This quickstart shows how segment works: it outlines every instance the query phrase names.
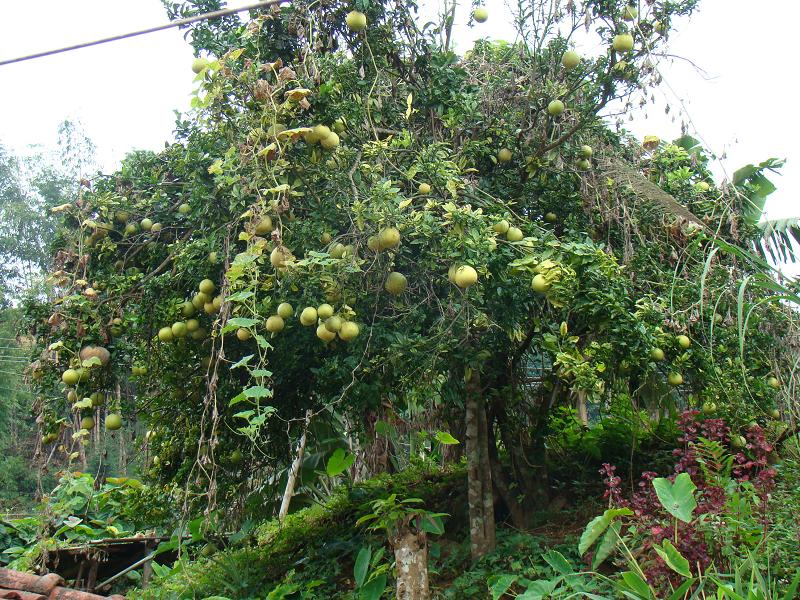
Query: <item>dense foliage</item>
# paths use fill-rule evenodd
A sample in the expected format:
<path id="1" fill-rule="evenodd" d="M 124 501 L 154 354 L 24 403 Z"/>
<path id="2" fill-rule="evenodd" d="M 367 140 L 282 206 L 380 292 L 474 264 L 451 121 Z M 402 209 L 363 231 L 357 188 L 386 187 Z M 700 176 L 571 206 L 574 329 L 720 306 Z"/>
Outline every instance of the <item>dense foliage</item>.
<path id="1" fill-rule="evenodd" d="M 720 423 L 714 435 L 702 431 L 722 454 L 746 444 L 758 466 L 795 431 L 796 282 L 778 280 L 764 257 L 756 208 L 767 194 L 765 173 L 780 164 L 770 160 L 721 186 L 713 184 L 705 151 L 688 135 L 670 144 L 650 137 L 643 146 L 609 127 L 604 119 L 611 105 L 630 106 L 659 82 L 656 59 L 674 19 L 693 12 L 696 1 L 644 2 L 636 10 L 621 1 L 519 3 L 516 44 L 480 41 L 461 57 L 452 51 L 452 5 L 439 23 L 419 24 L 414 4 L 297 2 L 256 14 L 242 26 L 230 20 L 200 25 L 190 33 L 199 53 L 193 110 L 177 122 L 178 141 L 159 153 L 133 152 L 117 174 L 84 182 L 75 200 L 52 209 L 61 218 L 52 251 L 52 296 L 26 301 L 27 333 L 36 341 L 31 374 L 39 400 L 40 448 L 85 461 L 85 447 L 135 437 L 144 458 L 143 473 L 188 514 L 203 513 L 219 532 L 246 520 L 285 515 L 290 506 L 328 498 L 335 485 L 406 467 L 415 461 L 467 462 L 465 531 L 476 561 L 494 549 L 496 515 L 528 528 L 573 481 L 565 465 L 628 461 L 627 474 L 665 464 L 663 450 L 676 435 L 677 413 L 689 407 Z M 395 551 L 405 542 L 426 549 L 440 507 L 416 507 L 411 490 L 395 501 L 405 508 L 383 526 Z M 355 586 L 380 588 L 387 573 L 369 552 Z M 582 57 L 571 48 L 586 37 L 605 50 Z M 215 3 L 170 5 L 174 16 Z M 648 579 L 653 586 L 676 583 L 655 570 Z M 563 569 L 564 554 L 550 554 L 547 569 Z"/>

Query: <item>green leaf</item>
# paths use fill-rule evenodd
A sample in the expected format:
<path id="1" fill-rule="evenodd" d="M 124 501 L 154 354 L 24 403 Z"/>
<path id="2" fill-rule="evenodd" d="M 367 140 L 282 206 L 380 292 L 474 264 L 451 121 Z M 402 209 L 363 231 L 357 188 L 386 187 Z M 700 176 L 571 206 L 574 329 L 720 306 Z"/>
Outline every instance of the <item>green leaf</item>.
<path id="1" fill-rule="evenodd" d="M 247 401 L 247 398 L 244 393 L 240 393 L 229 401 L 229 406 L 233 406 L 239 403 Z"/>
<path id="2" fill-rule="evenodd" d="M 247 290 L 243 290 L 226 297 L 227 300 L 233 302 L 239 302 L 250 298 L 255 295 L 254 292 Z"/>
<path id="3" fill-rule="evenodd" d="M 688 578 L 692 576 L 689 567 L 688 560 L 684 558 L 669 540 L 665 539 L 660 547 L 657 545 L 653 546 L 657 553 L 667 565 L 670 568 L 677 573 Z"/>
<path id="4" fill-rule="evenodd" d="M 81 362 L 81 366 L 85 368 L 90 368 L 94 366 L 100 366 L 103 364 L 98 357 L 94 356 L 86 359 Z"/>
<path id="5" fill-rule="evenodd" d="M 244 390 L 244 395 L 248 398 L 257 398 L 272 397 L 272 390 L 263 386 L 252 386 Z"/>
<path id="6" fill-rule="evenodd" d="M 360 600 L 377 600 L 381 597 L 386 586 L 387 577 L 385 573 L 382 573 L 370 581 L 361 589 Z"/>
<path id="7" fill-rule="evenodd" d="M 621 523 L 615 521 L 607 530 L 596 550 L 592 564 L 592 569 L 595 570 L 612 554 L 620 540 Z"/>
<path id="8" fill-rule="evenodd" d="M 691 522 L 693 512 L 697 505 L 694 494 L 696 487 L 687 473 L 681 473 L 676 478 L 674 484 L 670 483 L 668 479 L 662 478 L 657 478 L 653 480 L 653 486 L 662 505 L 670 514 L 684 522 L 688 523 Z"/>
<path id="9" fill-rule="evenodd" d="M 259 321 L 255 319 L 243 317 L 236 317 L 228 320 L 225 327 L 228 330 L 235 328 L 245 327 L 246 328 L 256 325 Z"/>
<path id="10" fill-rule="evenodd" d="M 459 444 L 460 442 L 449 433 L 442 431 L 438 431 L 434 436 L 437 441 L 442 444 L 446 445 L 450 445 Z"/>
<path id="11" fill-rule="evenodd" d="M 624 584 L 620 589 L 624 592 L 630 591 L 636 593 L 635 597 L 628 594 L 628 597 L 644 600 L 650 600 L 654 598 L 654 596 L 651 589 L 645 580 L 635 572 L 627 571 L 622 573 L 621 577 Z"/>
<path id="12" fill-rule="evenodd" d="M 517 580 L 517 576 L 515 575 L 505 574 L 490 578 L 489 583 L 492 596 L 492 600 L 497 600 L 506 594 L 506 593 Z"/>
<path id="13" fill-rule="evenodd" d="M 578 551 L 581 556 L 585 554 L 592 545 L 605 531 L 616 518 L 622 516 L 629 516 L 634 513 L 628 508 L 620 508 L 618 509 L 609 509 L 599 516 L 590 521 L 582 534 L 579 542 Z"/>
<path id="14" fill-rule="evenodd" d="M 444 527 L 442 519 L 439 515 L 427 515 L 422 518 L 420 528 L 427 533 L 438 535 L 444 534 Z"/>
<path id="15" fill-rule="evenodd" d="M 329 459 L 326 466 L 326 471 L 329 476 L 332 477 L 339 475 L 351 467 L 355 460 L 355 454 L 346 453 L 344 449 L 338 447 L 333 453 Z"/>
<path id="16" fill-rule="evenodd" d="M 559 575 L 569 575 L 574 574 L 574 569 L 567 559 L 559 552 L 555 550 L 552 550 L 541 556 Z"/>
<path id="17" fill-rule="evenodd" d="M 243 356 L 240 360 L 230 367 L 231 370 L 247 365 L 249 362 L 254 357 L 254 353 L 249 355 Z"/>
<path id="18" fill-rule="evenodd" d="M 371 556 L 372 552 L 371 547 L 362 547 L 359 552 L 356 558 L 354 568 L 354 577 L 357 589 L 361 587 L 365 581 L 369 570 Z"/>

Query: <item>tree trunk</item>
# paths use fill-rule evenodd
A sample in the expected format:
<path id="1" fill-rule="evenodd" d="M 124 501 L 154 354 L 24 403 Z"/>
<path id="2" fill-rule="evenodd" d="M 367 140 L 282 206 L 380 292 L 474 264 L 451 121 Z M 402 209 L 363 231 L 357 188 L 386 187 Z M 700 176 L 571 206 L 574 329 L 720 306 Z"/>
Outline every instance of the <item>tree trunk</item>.
<path id="1" fill-rule="evenodd" d="M 430 598 L 428 576 L 427 539 L 425 532 L 414 533 L 407 528 L 403 528 L 389 540 L 394 550 L 397 574 L 397 581 L 396 594 L 397 600 L 426 600 Z"/>
<path id="2" fill-rule="evenodd" d="M 495 526 L 493 504 L 493 493 L 488 448 L 487 424 L 485 406 L 481 395 L 479 374 L 474 371 L 466 385 L 466 412 L 465 419 L 468 486 L 469 523 L 472 559 L 477 560 L 493 549 L 495 544 Z"/>
<path id="3" fill-rule="evenodd" d="M 514 526 L 520 529 L 525 529 L 528 525 L 527 515 L 523 506 L 519 501 L 504 471 L 498 455 L 495 437 L 492 432 L 492 428 L 489 426 L 489 440 L 488 447 L 489 455 L 492 471 L 492 481 L 501 499 L 506 506 L 511 516 L 512 522 Z"/>
<path id="4" fill-rule="evenodd" d="M 283 522 L 288 513 L 291 500 L 293 496 L 297 479 L 303 460 L 307 436 L 307 428 L 309 423 L 311 412 L 308 410 L 302 435 L 297 448 L 296 455 L 287 478 L 287 484 L 283 495 L 278 517 L 279 522 Z"/>

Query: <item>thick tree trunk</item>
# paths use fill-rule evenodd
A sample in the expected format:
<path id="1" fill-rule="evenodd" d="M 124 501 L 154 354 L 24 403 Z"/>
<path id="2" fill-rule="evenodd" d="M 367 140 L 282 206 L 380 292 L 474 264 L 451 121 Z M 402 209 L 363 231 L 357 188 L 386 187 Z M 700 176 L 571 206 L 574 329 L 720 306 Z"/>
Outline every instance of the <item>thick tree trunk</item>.
<path id="1" fill-rule="evenodd" d="M 480 388 L 480 380 L 477 372 L 473 372 L 466 386 L 466 413 L 465 418 L 468 485 L 469 525 L 472 557 L 476 560 L 483 556 L 493 549 L 495 544 L 495 528 L 491 471 L 488 450 L 488 442 L 486 412 Z"/>
<path id="2" fill-rule="evenodd" d="M 501 499 L 506 506 L 511 516 L 512 522 L 514 526 L 520 529 L 525 529 L 528 525 L 526 512 L 517 497 L 503 469 L 497 450 L 496 440 L 491 427 L 489 427 L 489 438 L 488 449 L 492 472 L 492 481 Z"/>
<path id="3" fill-rule="evenodd" d="M 394 550 L 397 575 L 397 584 L 396 588 L 397 600 L 426 600 L 430 598 L 428 574 L 428 559 L 427 538 L 425 532 L 414 533 L 407 528 L 403 528 L 389 540 Z"/>
<path id="4" fill-rule="evenodd" d="M 354 448 L 356 459 L 353 470 L 354 474 L 354 483 L 358 483 L 383 473 L 391 472 L 390 454 L 391 450 L 391 442 L 388 436 L 378 434 L 375 429 L 377 422 L 382 419 L 388 423 L 392 422 L 393 413 L 383 405 L 380 412 L 368 411 L 364 414 L 365 441 Z M 383 413 L 383 419 L 380 418 Z"/>

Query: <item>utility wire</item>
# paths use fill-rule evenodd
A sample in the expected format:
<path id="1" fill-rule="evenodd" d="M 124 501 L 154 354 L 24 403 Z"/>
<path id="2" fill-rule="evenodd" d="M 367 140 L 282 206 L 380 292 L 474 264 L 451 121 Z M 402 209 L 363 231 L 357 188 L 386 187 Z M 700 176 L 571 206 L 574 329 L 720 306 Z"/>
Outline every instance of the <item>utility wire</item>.
<path id="1" fill-rule="evenodd" d="M 0 66 L 26 61 L 97 45 L 178 27 L 201 21 L 227 16 L 248 10 L 252 10 L 280 4 L 289 0 L 267 0 L 238 8 L 231 8 L 205 13 L 192 17 L 177 20 L 166 24 L 132 32 L 109 37 L 33 54 L 4 60 L 0 60 Z"/>

